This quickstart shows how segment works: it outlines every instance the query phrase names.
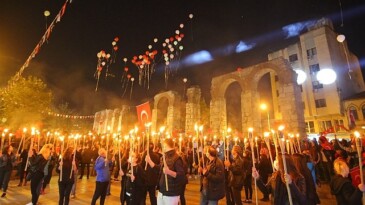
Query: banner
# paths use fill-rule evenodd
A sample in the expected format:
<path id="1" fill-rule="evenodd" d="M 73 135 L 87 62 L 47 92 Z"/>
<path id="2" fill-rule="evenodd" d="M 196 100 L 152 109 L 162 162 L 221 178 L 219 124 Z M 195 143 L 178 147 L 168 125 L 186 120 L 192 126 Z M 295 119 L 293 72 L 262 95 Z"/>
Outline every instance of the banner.
<path id="1" fill-rule="evenodd" d="M 146 123 L 151 122 L 152 118 L 149 102 L 147 102 L 137 106 L 136 105 L 138 120 L 141 127 L 144 127 Z"/>

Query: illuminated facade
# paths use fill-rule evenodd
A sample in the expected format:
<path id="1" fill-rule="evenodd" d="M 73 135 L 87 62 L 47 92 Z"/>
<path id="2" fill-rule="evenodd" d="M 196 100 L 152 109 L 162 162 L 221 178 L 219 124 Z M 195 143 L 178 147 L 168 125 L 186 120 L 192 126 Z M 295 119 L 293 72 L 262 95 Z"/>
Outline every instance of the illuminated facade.
<path id="1" fill-rule="evenodd" d="M 346 41 L 338 38 L 338 34 L 334 30 L 331 21 L 327 19 L 320 19 L 316 24 L 309 27 L 307 32 L 300 35 L 298 42 L 280 50 L 268 54 L 268 60 L 272 60 L 281 57 L 288 60 L 293 68 L 298 74 L 298 82 L 301 86 L 301 92 L 307 133 L 318 133 L 331 127 L 335 128 L 337 132 L 341 132 L 345 130 L 335 125 L 343 125 L 348 128 L 348 114 L 344 99 L 361 92 L 365 91 L 365 87 L 359 63 L 357 57 L 349 51 Z M 276 101 L 273 101 L 275 116 L 280 116 L 280 108 Z M 274 95 L 277 82 L 272 80 L 271 83 Z M 332 78 L 333 71 L 337 74 L 337 78 Z M 336 79 L 332 83 L 327 81 Z M 360 107 L 358 112 L 361 112 L 362 107 Z M 332 71 L 329 73 L 324 71 Z"/>

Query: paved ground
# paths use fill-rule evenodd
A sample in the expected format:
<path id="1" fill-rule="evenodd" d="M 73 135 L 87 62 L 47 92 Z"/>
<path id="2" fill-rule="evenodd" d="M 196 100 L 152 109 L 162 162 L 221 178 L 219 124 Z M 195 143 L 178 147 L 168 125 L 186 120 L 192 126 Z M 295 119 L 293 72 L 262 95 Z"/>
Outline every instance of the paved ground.
<path id="1" fill-rule="evenodd" d="M 9 185 L 8 192 L 6 198 L 0 198 L 0 205 L 24 205 L 30 202 L 31 197 L 29 185 L 21 187 L 17 187 L 18 180 L 12 180 Z M 90 204 L 92 196 L 94 191 L 95 183 L 95 177 L 90 177 L 89 181 L 85 178 L 81 180 L 78 180 L 77 187 L 76 198 L 70 200 L 70 205 L 83 205 Z M 46 194 L 40 196 L 39 204 L 44 205 L 54 205 L 58 204 L 58 193 L 57 178 L 53 177 L 51 181 L 50 187 L 46 189 Z M 199 180 L 190 180 L 186 190 L 186 197 L 188 205 L 198 205 L 200 196 L 199 189 Z M 318 188 L 318 192 L 320 196 L 321 201 L 323 205 L 332 205 L 336 204 L 334 196 L 329 193 L 329 186 L 325 184 Z M 106 202 L 107 205 L 111 204 L 115 205 L 120 204 L 119 200 L 120 186 L 120 182 L 113 182 L 111 188 L 111 195 L 107 197 Z M 223 205 L 226 204 L 224 198 L 219 204 Z M 269 205 L 270 203 L 259 202 L 259 204 L 265 205 Z M 262 198 L 262 194 L 258 191 L 259 194 L 258 199 Z M 244 197 L 244 193 L 242 193 L 242 197 Z"/>

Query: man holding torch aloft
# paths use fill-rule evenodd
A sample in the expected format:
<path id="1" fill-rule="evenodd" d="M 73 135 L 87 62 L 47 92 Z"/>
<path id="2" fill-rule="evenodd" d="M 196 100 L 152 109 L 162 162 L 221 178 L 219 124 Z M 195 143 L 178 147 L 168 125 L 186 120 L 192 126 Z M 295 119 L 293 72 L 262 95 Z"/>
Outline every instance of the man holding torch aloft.
<path id="1" fill-rule="evenodd" d="M 165 139 L 163 142 L 163 163 L 160 163 L 160 165 L 156 165 L 149 156 L 146 156 L 145 160 L 155 171 L 159 172 L 159 177 L 157 203 L 159 205 L 178 205 L 180 197 L 185 181 L 185 175 L 183 166 L 183 162 L 181 158 L 177 153 L 174 148 L 174 143 L 172 139 Z"/>

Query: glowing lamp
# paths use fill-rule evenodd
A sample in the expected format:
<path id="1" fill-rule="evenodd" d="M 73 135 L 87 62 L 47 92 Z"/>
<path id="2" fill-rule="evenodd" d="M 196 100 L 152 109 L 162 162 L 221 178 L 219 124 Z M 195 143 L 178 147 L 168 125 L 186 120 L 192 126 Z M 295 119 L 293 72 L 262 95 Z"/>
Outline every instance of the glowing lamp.
<path id="1" fill-rule="evenodd" d="M 318 72 L 316 78 L 317 76 L 317 80 L 322 84 L 324 84 L 326 85 L 334 83 L 337 77 L 337 76 L 334 70 L 332 69 L 323 69 Z"/>
<path id="2" fill-rule="evenodd" d="M 344 42 L 345 38 L 345 35 L 341 34 L 339 35 L 338 35 L 336 39 L 337 39 L 337 41 L 341 43 Z"/>
<path id="3" fill-rule="evenodd" d="M 295 72 L 296 72 L 298 76 L 297 77 L 297 84 L 299 84 L 299 85 L 304 83 L 307 78 L 307 77 L 306 73 L 302 70 L 295 70 Z"/>

